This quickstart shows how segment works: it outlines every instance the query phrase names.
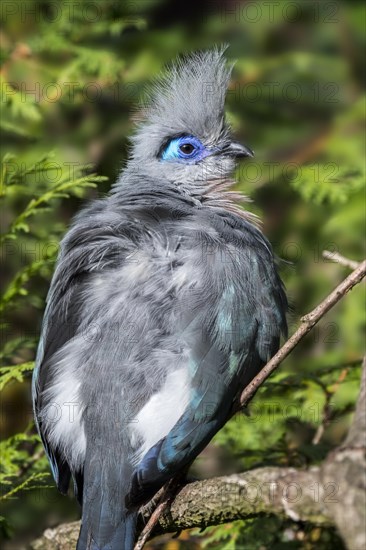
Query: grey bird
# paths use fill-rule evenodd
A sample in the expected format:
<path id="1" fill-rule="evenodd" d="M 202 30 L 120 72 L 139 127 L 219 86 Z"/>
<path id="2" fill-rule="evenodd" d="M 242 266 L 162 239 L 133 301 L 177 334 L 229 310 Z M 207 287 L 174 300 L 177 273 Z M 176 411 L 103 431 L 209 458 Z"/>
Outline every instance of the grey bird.
<path id="1" fill-rule="evenodd" d="M 221 49 L 190 55 L 173 66 L 155 87 L 132 140 L 131 155 L 124 170 L 109 195 L 93 202 L 78 214 L 63 241 L 48 296 L 33 382 L 34 410 L 37 424 L 59 491 L 66 493 L 72 477 L 77 498 L 82 507 L 82 522 L 77 550 L 132 550 L 134 542 L 138 506 L 147 502 L 164 483 L 192 462 L 231 415 L 239 394 L 278 348 L 281 334 L 286 332 L 287 301 L 270 244 L 253 221 L 253 217 L 236 203 L 241 196 L 228 190 L 237 159 L 252 156 L 251 150 L 234 141 L 224 115 L 224 102 L 231 71 L 223 57 Z"/>

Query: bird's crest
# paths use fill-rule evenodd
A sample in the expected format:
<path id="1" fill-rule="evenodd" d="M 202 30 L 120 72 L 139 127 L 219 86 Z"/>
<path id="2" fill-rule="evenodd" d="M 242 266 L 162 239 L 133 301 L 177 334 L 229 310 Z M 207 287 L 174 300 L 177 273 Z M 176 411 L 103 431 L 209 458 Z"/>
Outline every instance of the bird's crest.
<path id="1" fill-rule="evenodd" d="M 159 127 L 160 133 L 164 132 L 169 135 L 189 132 L 201 138 L 206 138 L 212 134 L 213 139 L 223 130 L 224 122 L 224 106 L 226 92 L 231 73 L 232 67 L 228 67 L 223 56 L 226 46 L 202 52 L 197 52 L 181 58 L 171 65 L 163 76 L 156 80 L 139 114 L 140 121 L 144 127 L 148 126 L 152 131 L 154 127 Z"/>

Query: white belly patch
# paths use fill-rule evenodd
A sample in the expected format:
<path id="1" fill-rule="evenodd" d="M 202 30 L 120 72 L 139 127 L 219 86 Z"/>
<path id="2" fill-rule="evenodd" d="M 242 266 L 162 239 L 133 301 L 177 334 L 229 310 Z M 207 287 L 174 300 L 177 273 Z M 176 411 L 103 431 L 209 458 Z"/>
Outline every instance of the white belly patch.
<path id="1" fill-rule="evenodd" d="M 154 394 L 139 412 L 131 426 L 136 435 L 142 438 L 143 442 L 135 459 L 136 465 L 144 455 L 152 446 L 169 433 L 186 409 L 189 402 L 188 368 L 182 368 L 168 374 L 164 385 L 158 393 Z"/>
<path id="2" fill-rule="evenodd" d="M 70 343 L 66 348 L 64 357 L 57 362 L 53 367 L 57 371 L 51 387 L 45 390 L 43 395 L 45 399 L 46 404 L 41 412 L 42 423 L 44 427 L 45 433 L 51 447 L 58 447 L 62 452 L 72 468 L 76 468 L 83 464 L 85 458 L 86 444 L 86 440 L 84 428 L 82 424 L 82 417 L 83 407 L 81 403 L 79 395 L 80 383 L 77 378 L 75 372 L 77 366 L 76 361 L 77 354 L 72 353 L 75 344 L 70 347 Z"/>

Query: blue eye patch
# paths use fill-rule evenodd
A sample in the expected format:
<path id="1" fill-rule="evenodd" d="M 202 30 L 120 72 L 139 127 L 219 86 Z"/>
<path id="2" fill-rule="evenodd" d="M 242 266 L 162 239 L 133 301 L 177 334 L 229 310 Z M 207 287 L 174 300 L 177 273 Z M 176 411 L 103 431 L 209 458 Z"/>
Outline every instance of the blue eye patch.
<path id="1" fill-rule="evenodd" d="M 187 135 L 170 139 L 161 154 L 161 159 L 165 161 L 192 162 L 196 162 L 212 153 L 195 137 Z"/>

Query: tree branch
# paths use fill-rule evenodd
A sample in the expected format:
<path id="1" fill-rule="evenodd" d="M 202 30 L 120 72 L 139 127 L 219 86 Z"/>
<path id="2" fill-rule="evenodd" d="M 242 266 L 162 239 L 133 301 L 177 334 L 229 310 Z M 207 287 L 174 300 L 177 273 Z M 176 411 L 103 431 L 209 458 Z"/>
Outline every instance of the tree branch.
<path id="1" fill-rule="evenodd" d="M 355 269 L 360 265 L 359 262 L 349 259 L 336 252 L 332 252 L 325 249 L 322 253 L 323 258 L 324 258 L 344 266 L 350 268 L 354 270 Z"/>
<path id="2" fill-rule="evenodd" d="M 292 468 L 267 467 L 235 475 L 221 477 L 190 483 L 184 486 L 176 496 L 169 509 L 163 512 L 154 531 L 154 536 L 164 533 L 175 532 L 190 528 L 201 528 L 253 517 L 262 514 L 273 514 L 296 521 L 309 521 L 313 523 L 327 525 L 331 524 L 331 517 L 324 501 L 324 492 L 320 486 L 319 469 L 315 468 L 308 471 L 303 471 Z M 80 522 L 74 522 L 68 526 L 64 525 L 53 529 L 47 529 L 42 538 L 33 542 L 31 546 L 33 550 L 62 550 L 74 548 L 69 542 L 77 540 Z M 139 528 L 149 519 L 149 513 L 139 517 Z"/>
<path id="3" fill-rule="evenodd" d="M 327 507 L 339 531 L 349 550 L 364 550 L 366 546 L 366 356 L 363 361 L 363 368 L 360 392 L 357 403 L 354 418 L 347 436 L 342 446 L 330 454 L 322 466 L 320 474 L 323 486 L 332 484 L 337 490 L 335 497 L 327 501 Z"/>

